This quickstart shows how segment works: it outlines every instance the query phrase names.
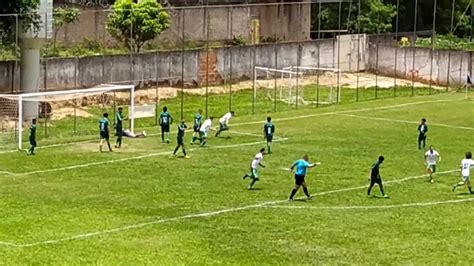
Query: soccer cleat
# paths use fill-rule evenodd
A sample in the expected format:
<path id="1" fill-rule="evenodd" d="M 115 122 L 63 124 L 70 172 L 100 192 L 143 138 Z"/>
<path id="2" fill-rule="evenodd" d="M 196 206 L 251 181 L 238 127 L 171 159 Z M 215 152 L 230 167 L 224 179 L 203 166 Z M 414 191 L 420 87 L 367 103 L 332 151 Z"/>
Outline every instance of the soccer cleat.
<path id="1" fill-rule="evenodd" d="M 383 198 L 389 198 L 389 196 L 390 195 L 387 194 L 383 195 Z"/>
<path id="2" fill-rule="evenodd" d="M 144 131 L 143 130 L 142 134 L 145 138 L 147 135 L 148 134 Z"/>
<path id="3" fill-rule="evenodd" d="M 313 200 L 314 198 L 314 196 L 310 195 L 311 196 L 307 197 L 307 200 Z"/>
<path id="4" fill-rule="evenodd" d="M 428 182 L 433 183 L 434 183 L 434 180 L 432 179 Z"/>
<path id="5" fill-rule="evenodd" d="M 289 198 L 288 201 L 289 202 L 294 202 L 294 199 L 293 198 Z"/>
<path id="6" fill-rule="evenodd" d="M 185 155 L 187 156 L 182 157 L 185 159 L 190 159 L 192 157 Z"/>

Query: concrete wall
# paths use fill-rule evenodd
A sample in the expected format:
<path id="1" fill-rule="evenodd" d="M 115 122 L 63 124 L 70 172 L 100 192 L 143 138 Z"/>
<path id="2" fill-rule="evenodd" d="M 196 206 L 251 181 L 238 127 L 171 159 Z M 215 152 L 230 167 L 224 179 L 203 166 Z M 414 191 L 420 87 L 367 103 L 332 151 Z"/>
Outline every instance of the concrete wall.
<path id="1" fill-rule="evenodd" d="M 275 37 L 282 41 L 308 40 L 310 35 L 310 27 L 311 11 L 310 4 L 299 4 L 295 5 L 236 7 L 231 8 L 225 7 L 211 7 L 207 9 L 202 8 L 182 9 L 171 10 L 171 27 L 160 35 L 154 43 L 162 43 L 173 44 L 181 42 L 183 33 L 183 18 L 185 40 L 189 42 L 197 42 L 206 40 L 209 32 L 209 40 L 228 40 L 235 36 L 240 36 L 250 41 L 252 33 L 252 19 L 260 19 L 260 36 L 265 37 Z M 91 9 L 83 8 L 81 12 L 78 23 L 70 25 L 66 25 L 59 30 L 57 40 L 65 46 L 70 46 L 85 39 L 96 40 L 109 45 L 115 45 L 115 40 L 107 33 L 106 26 L 107 18 L 109 14 L 109 10 Z"/>
<path id="2" fill-rule="evenodd" d="M 63 58 L 43 60 L 42 65 L 39 86 L 43 90 L 69 89 L 90 87 L 103 83 L 139 81 L 167 82 L 171 85 L 177 85 L 181 80 L 181 74 L 184 73 L 184 80 L 186 86 L 193 86 L 206 83 L 206 76 L 209 72 L 209 83 L 219 83 L 226 79 L 239 80 L 252 78 L 253 65 L 280 68 L 297 65 L 310 66 L 318 66 L 318 59 L 321 67 L 337 67 L 334 54 L 336 43 L 333 39 L 326 40 L 251 46 L 233 47 L 210 50 L 209 52 L 195 50 L 182 52 L 159 52 L 128 55 L 95 56 L 80 58 Z M 13 69 L 15 65 L 12 61 L 0 62 L 0 92 L 19 92 L 19 83 L 18 72 Z M 184 59 L 184 72 L 180 70 Z"/>
<path id="3" fill-rule="evenodd" d="M 402 78 L 429 83 L 440 85 L 447 85 L 456 86 L 465 84 L 467 75 L 472 75 L 472 66 L 473 56 L 471 52 L 444 50 L 432 50 L 428 48 L 401 47 L 382 45 L 376 46 L 374 45 L 369 47 L 369 70 L 386 76 L 396 76 Z"/>

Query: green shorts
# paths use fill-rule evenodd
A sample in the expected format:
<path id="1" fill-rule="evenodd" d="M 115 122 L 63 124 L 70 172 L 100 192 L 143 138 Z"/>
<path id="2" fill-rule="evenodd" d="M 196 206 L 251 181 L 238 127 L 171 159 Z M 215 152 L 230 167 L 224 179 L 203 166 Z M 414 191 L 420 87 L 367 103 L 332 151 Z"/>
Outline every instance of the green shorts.
<path id="1" fill-rule="evenodd" d="M 250 168 L 250 177 L 253 179 L 259 179 L 258 173 L 257 169 L 255 169 L 251 167 Z"/>
<path id="2" fill-rule="evenodd" d="M 208 133 L 204 131 L 200 131 L 199 134 L 200 134 L 200 138 L 207 138 L 208 134 Z"/>
<path id="3" fill-rule="evenodd" d="M 428 164 L 427 169 L 431 169 L 431 172 L 434 173 L 436 172 L 436 165 L 434 164 Z"/>

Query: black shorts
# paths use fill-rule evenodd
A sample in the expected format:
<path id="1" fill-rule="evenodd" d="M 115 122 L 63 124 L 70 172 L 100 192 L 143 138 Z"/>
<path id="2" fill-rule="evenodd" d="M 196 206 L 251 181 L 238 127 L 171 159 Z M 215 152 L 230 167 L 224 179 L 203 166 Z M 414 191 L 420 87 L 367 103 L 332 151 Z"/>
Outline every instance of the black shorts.
<path id="1" fill-rule="evenodd" d="M 31 146 L 35 146 L 36 148 L 37 145 L 36 138 L 32 137 L 30 137 L 29 140 Z"/>
<path id="2" fill-rule="evenodd" d="M 299 185 L 298 186 L 302 185 L 305 181 L 305 175 L 300 175 L 296 174 L 295 177 L 295 185 Z"/>
<path id="3" fill-rule="evenodd" d="M 273 138 L 273 135 L 266 135 L 266 138 L 267 142 L 272 142 Z"/>
<path id="4" fill-rule="evenodd" d="M 101 131 L 100 134 L 100 138 L 102 139 L 109 140 L 109 132 L 107 131 Z"/>
<path id="5" fill-rule="evenodd" d="M 177 145 L 184 145 L 184 138 L 182 137 L 177 137 Z"/>
<path id="6" fill-rule="evenodd" d="M 124 136 L 123 128 L 117 128 L 116 131 L 116 136 Z"/>
<path id="7" fill-rule="evenodd" d="M 379 177 L 371 177 L 370 185 L 373 186 L 375 184 L 382 185 L 382 179 Z"/>
<path id="8" fill-rule="evenodd" d="M 194 132 L 199 132 L 200 130 L 200 126 L 199 125 L 195 125 L 193 128 Z"/>
<path id="9" fill-rule="evenodd" d="M 419 134 L 418 139 L 418 141 L 421 141 L 426 140 L 426 135 L 422 134 Z"/>
<path id="10" fill-rule="evenodd" d="M 170 125 L 166 124 L 162 124 L 164 125 L 161 125 L 161 131 L 165 133 L 169 133 L 170 131 Z"/>

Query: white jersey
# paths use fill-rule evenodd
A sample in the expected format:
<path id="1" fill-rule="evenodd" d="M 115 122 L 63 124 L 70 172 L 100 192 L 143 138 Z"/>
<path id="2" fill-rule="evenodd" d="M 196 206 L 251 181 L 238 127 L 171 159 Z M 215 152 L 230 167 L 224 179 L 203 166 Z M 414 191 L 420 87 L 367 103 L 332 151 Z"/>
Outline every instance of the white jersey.
<path id="1" fill-rule="evenodd" d="M 426 161 L 428 165 L 436 165 L 439 157 L 440 156 L 438 152 L 435 150 L 429 150 L 425 153 L 426 159 Z"/>
<path id="2" fill-rule="evenodd" d="M 261 153 L 257 153 L 255 157 L 251 164 L 251 167 L 254 169 L 256 169 L 259 165 L 263 159 L 263 154 Z"/>
<path id="3" fill-rule="evenodd" d="M 474 160 L 470 159 L 464 159 L 461 161 L 462 171 L 462 175 L 465 177 L 469 177 L 470 175 L 470 168 L 474 168 Z"/>
<path id="4" fill-rule="evenodd" d="M 209 130 L 212 126 L 212 120 L 210 119 L 206 119 L 202 124 L 200 128 L 200 131 L 203 132 L 208 132 Z"/>
<path id="5" fill-rule="evenodd" d="M 227 113 L 222 117 L 219 120 L 219 122 L 223 124 L 228 125 L 229 120 L 232 118 L 232 114 L 229 112 Z"/>

